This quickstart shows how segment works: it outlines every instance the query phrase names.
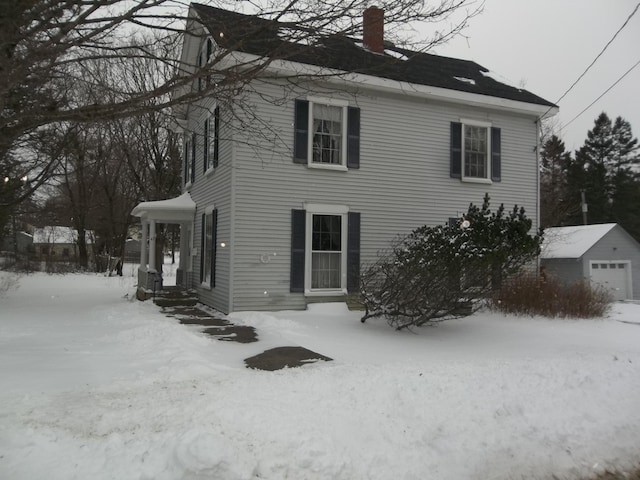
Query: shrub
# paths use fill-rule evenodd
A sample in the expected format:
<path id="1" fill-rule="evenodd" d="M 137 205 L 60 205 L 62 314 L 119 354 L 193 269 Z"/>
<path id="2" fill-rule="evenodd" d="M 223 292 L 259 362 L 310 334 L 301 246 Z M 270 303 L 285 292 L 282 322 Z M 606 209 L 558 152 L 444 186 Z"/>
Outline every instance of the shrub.
<path id="1" fill-rule="evenodd" d="M 524 209 L 516 207 L 507 215 L 502 204 L 494 214 L 489 210 L 489 198 L 486 194 L 481 208 L 471 204 L 466 215 L 452 224 L 433 227 L 422 226 L 397 241 L 388 252 L 380 256 L 377 262 L 364 269 L 360 278 L 362 301 L 366 312 L 361 321 L 375 317 L 385 316 L 390 324 L 398 329 L 431 323 L 467 315 L 477 306 L 478 299 L 487 297 L 493 287 L 499 286 L 502 276 L 514 273 L 537 256 L 540 249 L 541 235 L 529 235 L 532 223 L 526 216 Z"/>
<path id="2" fill-rule="evenodd" d="M 528 315 L 541 315 L 549 317 L 562 317 L 583 318 L 602 317 L 608 309 L 612 300 L 611 293 L 599 286 L 593 287 L 587 282 L 582 281 L 571 284 L 564 284 L 554 277 L 546 278 L 537 277 L 535 274 L 529 273 L 510 278 L 504 282 L 501 289 L 494 293 L 492 300 L 493 307 L 501 312 Z"/>

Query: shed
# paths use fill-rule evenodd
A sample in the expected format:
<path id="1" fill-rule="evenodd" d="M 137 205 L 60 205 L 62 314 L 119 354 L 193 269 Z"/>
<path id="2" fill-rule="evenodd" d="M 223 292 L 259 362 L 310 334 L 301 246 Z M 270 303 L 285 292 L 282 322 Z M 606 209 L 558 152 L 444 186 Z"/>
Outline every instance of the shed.
<path id="1" fill-rule="evenodd" d="M 588 280 L 593 284 L 599 284 L 611 290 L 615 300 L 623 300 L 640 299 L 640 244 L 619 225 L 614 223 L 603 224 L 546 228 L 541 254 L 541 265 L 547 273 L 567 283 L 571 283 L 581 280 Z"/>

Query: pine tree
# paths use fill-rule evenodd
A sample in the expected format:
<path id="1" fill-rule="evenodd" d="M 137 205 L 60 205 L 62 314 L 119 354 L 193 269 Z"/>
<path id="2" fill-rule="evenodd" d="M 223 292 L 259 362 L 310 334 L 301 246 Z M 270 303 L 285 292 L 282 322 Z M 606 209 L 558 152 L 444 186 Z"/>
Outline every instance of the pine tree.
<path id="1" fill-rule="evenodd" d="M 615 141 L 611 177 L 612 194 L 611 201 L 611 219 L 621 225 L 635 238 L 640 241 L 640 177 L 638 173 L 640 165 L 640 155 L 638 151 L 637 140 L 633 136 L 630 123 L 618 116 L 614 123 L 612 133 Z"/>
<path id="2" fill-rule="evenodd" d="M 569 161 L 566 173 L 567 186 L 566 191 L 566 198 L 569 204 L 579 206 L 581 191 L 585 192 L 588 209 L 588 224 L 611 222 L 618 223 L 636 238 L 640 239 L 640 158 L 637 141 L 633 136 L 630 123 L 618 116 L 613 123 L 604 111 L 597 118 L 592 129 L 587 134 L 587 138 L 584 144 L 575 154 L 575 159 Z M 582 224 L 582 215 L 579 209 L 568 209 L 563 224 Z"/>
<path id="3" fill-rule="evenodd" d="M 560 225 L 563 220 L 580 205 L 574 204 L 567 198 L 568 187 L 567 182 L 567 170 L 572 160 L 570 153 L 565 150 L 565 145 L 559 137 L 552 135 L 544 144 L 541 152 L 540 193 L 541 214 L 540 223 L 543 228 Z"/>

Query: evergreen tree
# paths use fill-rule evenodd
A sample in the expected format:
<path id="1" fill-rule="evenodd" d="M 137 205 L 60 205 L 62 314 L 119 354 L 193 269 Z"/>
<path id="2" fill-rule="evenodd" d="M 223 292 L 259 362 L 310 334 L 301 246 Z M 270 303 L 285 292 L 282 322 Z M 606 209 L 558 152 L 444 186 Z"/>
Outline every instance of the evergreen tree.
<path id="1" fill-rule="evenodd" d="M 618 223 L 636 238 L 640 240 L 640 178 L 638 174 L 640 170 L 640 157 L 638 153 L 637 139 L 633 137 L 630 123 L 618 116 L 613 123 L 604 111 L 596 119 L 593 127 L 587 134 L 587 138 L 584 144 L 575 154 L 575 159 L 569 161 L 566 173 L 567 186 L 566 195 L 568 203 L 579 206 L 581 191 L 585 192 L 588 209 L 587 219 L 589 224 L 612 222 Z M 582 224 L 582 212 L 576 208 L 568 210 L 563 224 Z"/>
<path id="2" fill-rule="evenodd" d="M 570 153 L 566 151 L 564 142 L 556 135 L 552 135 L 544 144 L 541 153 L 541 179 L 540 192 L 541 214 L 540 223 L 543 228 L 558 225 L 579 206 L 571 202 L 567 197 L 568 190 L 567 179 L 567 170 L 572 160 Z"/>
<path id="3" fill-rule="evenodd" d="M 612 195 L 611 200 L 611 219 L 621 225 L 635 238 L 640 241 L 640 175 L 640 155 L 638 151 L 637 140 L 633 136 L 630 123 L 618 116 L 614 123 L 612 132 L 614 140 L 614 153 L 611 176 Z"/>

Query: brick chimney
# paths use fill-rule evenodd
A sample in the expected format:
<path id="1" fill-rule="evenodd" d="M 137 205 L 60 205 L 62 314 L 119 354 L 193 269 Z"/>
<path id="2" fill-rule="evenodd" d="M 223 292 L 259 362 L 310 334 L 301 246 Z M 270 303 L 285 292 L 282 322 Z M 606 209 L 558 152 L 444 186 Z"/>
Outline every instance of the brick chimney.
<path id="1" fill-rule="evenodd" d="M 363 18 L 363 37 L 364 45 L 371 51 L 377 53 L 384 53 L 384 10 L 375 6 L 371 6 L 364 11 Z"/>

